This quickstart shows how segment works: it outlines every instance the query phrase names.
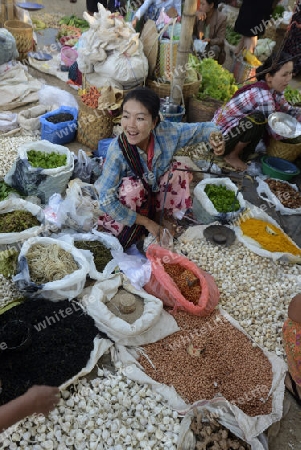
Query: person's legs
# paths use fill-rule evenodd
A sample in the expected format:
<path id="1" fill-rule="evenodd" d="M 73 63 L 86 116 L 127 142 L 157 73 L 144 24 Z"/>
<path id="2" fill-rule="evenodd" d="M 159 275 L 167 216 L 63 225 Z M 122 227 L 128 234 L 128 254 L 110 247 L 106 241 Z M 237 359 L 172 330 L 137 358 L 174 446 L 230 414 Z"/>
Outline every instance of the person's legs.
<path id="1" fill-rule="evenodd" d="M 287 318 L 283 326 L 283 338 L 284 348 L 287 356 L 288 372 L 285 379 L 285 386 L 289 391 L 295 398 L 297 402 L 301 405 L 301 348 L 300 344 L 301 340 L 301 324 L 295 322 Z"/>
<path id="2" fill-rule="evenodd" d="M 230 130 L 225 137 L 225 149 L 224 158 L 227 163 L 237 170 L 245 170 L 247 166 L 243 160 L 246 161 L 248 157 L 255 149 L 264 132 L 266 121 L 263 113 L 256 111 L 240 120 L 238 125 Z"/>

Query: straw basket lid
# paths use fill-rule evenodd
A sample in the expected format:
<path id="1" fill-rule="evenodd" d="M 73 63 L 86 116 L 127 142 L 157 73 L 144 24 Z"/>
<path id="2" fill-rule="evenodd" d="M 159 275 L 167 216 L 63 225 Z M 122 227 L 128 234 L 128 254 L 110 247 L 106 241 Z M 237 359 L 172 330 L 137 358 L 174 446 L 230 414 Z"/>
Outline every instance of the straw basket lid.
<path id="1" fill-rule="evenodd" d="M 148 60 L 149 68 L 149 75 L 151 76 L 155 69 L 157 60 L 159 45 L 158 39 L 159 35 L 157 31 L 156 25 L 153 20 L 148 20 L 144 26 L 141 34 L 140 39 L 143 44 L 144 54 Z"/>

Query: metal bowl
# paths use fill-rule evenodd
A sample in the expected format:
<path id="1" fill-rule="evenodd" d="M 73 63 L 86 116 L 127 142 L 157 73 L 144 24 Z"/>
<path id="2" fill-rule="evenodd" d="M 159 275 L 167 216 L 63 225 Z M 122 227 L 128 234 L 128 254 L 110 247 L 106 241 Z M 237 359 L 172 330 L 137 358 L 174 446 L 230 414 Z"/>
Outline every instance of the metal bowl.
<path id="1" fill-rule="evenodd" d="M 288 114 L 280 112 L 276 112 L 269 115 L 268 119 L 268 123 L 271 129 L 277 134 L 283 137 L 283 138 L 287 138 L 291 139 L 301 135 L 301 124 L 293 117 Z"/>

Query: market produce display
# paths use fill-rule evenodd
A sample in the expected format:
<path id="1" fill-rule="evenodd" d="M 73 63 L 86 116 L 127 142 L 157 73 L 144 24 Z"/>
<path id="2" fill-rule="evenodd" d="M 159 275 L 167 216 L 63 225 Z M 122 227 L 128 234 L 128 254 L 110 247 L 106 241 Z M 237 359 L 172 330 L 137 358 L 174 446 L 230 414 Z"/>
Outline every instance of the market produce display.
<path id="1" fill-rule="evenodd" d="M 204 98 L 209 97 L 226 102 L 231 98 L 238 88 L 235 82 L 234 75 L 217 63 L 218 62 L 211 58 L 205 58 L 201 60 L 191 54 L 189 56 L 189 63 L 202 77 L 202 81 L 197 98 L 201 99 Z"/>
<path id="2" fill-rule="evenodd" d="M 208 450 L 212 449 L 217 450 L 251 450 L 251 446 L 235 436 L 231 431 L 221 424 L 218 421 L 215 415 L 206 410 L 199 411 L 194 407 L 194 415 L 191 422 L 190 428 L 196 438 L 196 443 L 195 450 Z"/>
<path id="3" fill-rule="evenodd" d="M 0 252 L 0 274 L 2 274 L 5 278 L 9 278 L 13 276 L 15 274 L 17 266 L 17 263 L 19 252 L 18 250 L 12 247 L 11 248 L 4 250 Z M 0 306 L 1 308 L 1 303 Z"/>
<path id="4" fill-rule="evenodd" d="M 286 100 L 292 105 L 301 104 L 301 94 L 299 90 L 297 89 L 295 89 L 288 85 L 285 89 L 284 94 Z"/>
<path id="5" fill-rule="evenodd" d="M 215 311 L 209 316 L 203 318 L 190 315 L 185 312 L 177 312 L 175 318 L 181 330 L 155 343 L 143 346 L 146 356 L 141 355 L 138 360 L 147 374 L 156 381 L 174 387 L 184 400 L 191 404 L 200 399 L 212 399 L 217 393 L 221 393 L 228 401 L 235 404 L 243 411 L 250 416 L 270 414 L 272 406 L 272 399 L 269 394 L 273 376 L 270 362 L 258 347 L 253 348 L 251 340 L 226 320 L 220 313 Z M 246 394 L 252 392 L 252 401 L 248 402 L 239 400 Z M 188 348 L 191 344 L 197 350 L 194 357 L 188 352 Z M 256 392 L 257 386 L 265 386 L 265 392 Z"/>
<path id="6" fill-rule="evenodd" d="M 7 198 L 11 193 L 18 194 L 19 194 L 18 191 L 13 188 L 5 183 L 4 181 L 0 181 L 0 201 L 7 199 Z"/>
<path id="7" fill-rule="evenodd" d="M 93 319 L 84 313 L 78 303 L 66 300 L 55 303 L 44 299 L 40 300 L 26 300 L 26 301 L 0 315 L 1 342 L 14 339 L 16 328 L 10 328 L 3 331 L 4 324 L 12 320 L 25 322 L 28 326 L 30 338 L 27 347 L 18 352 L 9 351 L 5 350 L 1 352 L 0 376 L 2 389 L 0 399 L 1 405 L 21 395 L 30 387 L 35 384 L 58 386 L 75 375 L 86 365 L 94 346 L 94 338 L 98 335 L 102 337 L 107 337 L 95 327 Z"/>
<path id="8" fill-rule="evenodd" d="M 74 119 L 73 115 L 69 113 L 57 113 L 59 114 L 54 114 L 47 117 L 46 118 L 47 121 L 55 124 L 72 120 Z"/>
<path id="9" fill-rule="evenodd" d="M 195 305 L 197 305 L 199 301 L 202 290 L 200 284 L 200 280 L 189 270 L 179 264 L 171 264 L 163 262 L 163 266 L 165 271 L 173 280 L 175 282 L 181 293 L 185 298 L 187 300 L 191 302 Z"/>
<path id="10" fill-rule="evenodd" d="M 74 246 L 79 249 L 88 250 L 93 254 L 94 261 L 96 268 L 98 272 L 102 272 L 108 263 L 108 262 L 112 260 L 111 250 L 109 249 L 99 241 L 95 240 L 86 241 L 74 240 Z"/>
<path id="11" fill-rule="evenodd" d="M 231 26 L 227 24 L 226 29 L 226 39 L 229 44 L 233 46 L 236 46 L 239 42 L 242 37 L 240 34 L 235 31 L 234 30 Z"/>
<path id="12" fill-rule="evenodd" d="M 235 192 L 227 188 L 226 186 L 222 185 L 207 184 L 205 188 L 205 192 L 217 211 L 226 213 L 228 212 L 237 211 L 241 208 Z"/>
<path id="13" fill-rule="evenodd" d="M 72 273 L 78 269 L 78 265 L 71 254 L 65 250 L 58 244 L 51 244 L 47 245 L 41 244 L 33 244 L 27 252 L 26 257 L 29 269 L 31 281 L 39 285 L 61 279 L 67 275 Z"/>
<path id="14" fill-rule="evenodd" d="M 72 26 L 78 28 L 83 32 L 88 30 L 89 28 L 89 23 L 84 19 L 82 19 L 74 15 L 70 15 L 72 16 L 64 16 L 59 20 L 59 24 L 62 25 Z"/>
<path id="15" fill-rule="evenodd" d="M 0 233 L 8 233 L 21 232 L 25 230 L 41 224 L 39 220 L 28 211 L 22 210 L 16 210 L 6 213 L 0 214 Z"/>
<path id="16" fill-rule="evenodd" d="M 54 152 L 45 152 L 34 150 L 28 150 L 27 153 L 28 161 L 32 167 L 39 168 L 48 169 L 52 169 L 67 165 L 67 157 L 65 154 L 61 154 Z"/>
<path id="17" fill-rule="evenodd" d="M 281 229 L 270 223 L 263 220 L 253 218 L 249 218 L 240 222 L 240 227 L 244 235 L 245 235 L 255 240 L 263 249 L 273 252 L 287 253 L 298 256 L 301 256 L 301 251 L 288 237 Z"/>
<path id="18" fill-rule="evenodd" d="M 301 208 L 301 196 L 300 192 L 296 191 L 291 185 L 287 183 L 283 183 L 282 181 L 273 179 L 266 179 L 265 181 L 268 185 L 273 194 L 275 194 L 278 199 L 284 207 L 294 209 Z"/>

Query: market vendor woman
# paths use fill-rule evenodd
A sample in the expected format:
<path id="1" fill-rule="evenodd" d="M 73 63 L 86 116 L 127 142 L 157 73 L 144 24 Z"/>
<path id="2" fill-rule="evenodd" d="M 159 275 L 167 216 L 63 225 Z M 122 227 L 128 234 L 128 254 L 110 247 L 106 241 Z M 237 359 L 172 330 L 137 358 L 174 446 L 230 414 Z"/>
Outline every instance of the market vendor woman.
<path id="1" fill-rule="evenodd" d="M 286 101 L 283 93 L 292 78 L 293 70 L 293 64 L 291 56 L 285 53 L 278 55 L 271 55 L 265 62 L 265 63 L 257 68 L 256 73 L 257 82 L 243 86 L 233 96 L 226 105 L 217 110 L 212 121 L 220 127 L 225 139 L 225 159 L 228 164 L 238 170 L 245 170 L 247 166 L 245 162 L 250 154 L 255 151 L 257 145 L 264 134 L 265 130 L 276 139 L 282 139 L 267 127 L 268 116 L 276 111 L 280 111 L 289 114 L 294 117 L 299 121 L 301 120 L 301 108 L 293 107 Z"/>
<path id="2" fill-rule="evenodd" d="M 174 153 L 182 147 L 202 142 L 208 142 L 216 155 L 223 154 L 224 150 L 224 143 L 218 128 L 212 123 L 178 123 L 159 120 L 160 99 L 154 91 L 145 87 L 139 87 L 129 92 L 123 101 L 121 123 L 123 131 L 121 135 L 112 142 L 109 148 L 100 181 L 100 208 L 103 212 L 99 219 L 99 223 L 105 230 L 110 231 L 119 238 L 122 245 L 126 248 L 148 233 L 159 239 L 161 231 L 160 223 L 155 220 L 157 211 L 165 210 L 172 214 L 181 211 L 186 211 L 191 205 L 189 186 L 192 176 L 181 163 L 172 161 Z"/>

